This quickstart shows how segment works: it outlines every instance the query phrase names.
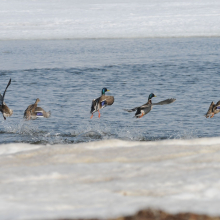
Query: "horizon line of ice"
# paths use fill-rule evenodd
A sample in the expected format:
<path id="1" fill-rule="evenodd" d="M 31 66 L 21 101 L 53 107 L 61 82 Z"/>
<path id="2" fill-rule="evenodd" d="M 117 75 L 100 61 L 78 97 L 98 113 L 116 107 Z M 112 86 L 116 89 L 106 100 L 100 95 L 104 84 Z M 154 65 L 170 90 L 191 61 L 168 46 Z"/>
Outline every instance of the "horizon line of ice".
<path id="1" fill-rule="evenodd" d="M 167 37 L 220 37 L 220 3 L 218 0 L 206 1 L 194 0 L 196 1 L 185 0 L 181 1 L 171 0 L 160 0 L 156 1 L 148 0 L 137 0 L 136 2 L 129 0 L 124 0 L 120 2 L 109 0 L 104 1 L 96 0 L 91 1 L 85 0 L 81 2 L 77 1 L 66 0 L 62 1 L 54 0 L 45 1 L 41 0 L 37 1 L 4 1 L 1 3 L 0 16 L 0 40 L 17 40 L 24 39 L 28 40 L 47 39 L 75 39 L 130 38 Z"/>

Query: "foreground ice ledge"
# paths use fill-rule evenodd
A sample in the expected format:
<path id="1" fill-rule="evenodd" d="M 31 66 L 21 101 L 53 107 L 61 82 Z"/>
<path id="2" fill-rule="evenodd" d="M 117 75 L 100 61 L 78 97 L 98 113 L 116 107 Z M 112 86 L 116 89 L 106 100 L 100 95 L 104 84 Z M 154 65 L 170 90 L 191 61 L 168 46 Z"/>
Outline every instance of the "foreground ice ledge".
<path id="1" fill-rule="evenodd" d="M 220 200 L 220 138 L 203 138 L 188 140 L 171 140 L 152 142 L 136 142 L 116 140 L 107 140 L 96 142 L 68 145 L 60 145 L 46 146 L 23 144 L 15 144 L 1 145 L 0 158 L 0 189 L 1 193 L 0 202 L 0 219 L 29 219 L 70 218 L 113 217 L 131 214 L 140 209 L 149 207 L 164 210 L 171 213 L 184 212 L 192 212 L 200 214 L 216 215 L 220 216 L 219 204 Z M 12 206 L 14 211 L 10 212 Z"/>

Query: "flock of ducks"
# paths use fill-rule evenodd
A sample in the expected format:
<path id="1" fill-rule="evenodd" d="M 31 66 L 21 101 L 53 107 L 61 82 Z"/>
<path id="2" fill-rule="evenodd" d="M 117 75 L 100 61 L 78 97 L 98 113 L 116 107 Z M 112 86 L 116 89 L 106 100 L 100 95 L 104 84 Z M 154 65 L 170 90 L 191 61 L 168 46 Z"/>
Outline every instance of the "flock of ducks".
<path id="1" fill-rule="evenodd" d="M 151 93 L 148 98 L 148 102 L 143 105 L 130 109 L 122 109 L 128 112 L 132 112 L 136 111 L 135 116 L 133 117 L 140 118 L 141 118 L 148 113 L 149 113 L 154 105 L 161 105 L 170 104 L 177 100 L 173 98 L 164 100 L 160 102 L 156 103 L 152 103 L 151 99 L 156 96 L 152 93 Z M 111 91 L 106 88 L 103 88 L 101 92 L 101 96 L 93 100 L 92 101 L 91 109 L 90 113 L 92 114 L 91 117 L 92 118 L 94 113 L 98 111 L 98 116 L 100 119 L 101 115 L 99 110 L 105 107 L 114 103 L 114 97 L 112 96 L 106 96 L 105 93 L 109 91 Z M 27 120 L 33 119 L 32 120 L 42 117 L 49 118 L 51 115 L 51 111 L 47 112 L 42 108 L 37 106 L 38 102 L 40 102 L 40 98 L 37 98 L 34 104 L 29 105 L 25 111 L 24 114 L 24 118 Z M 11 79 L 10 79 L 7 85 L 3 94 L 3 97 L 0 93 L 0 113 L 1 111 L 4 119 L 6 121 L 6 117 L 10 117 L 13 113 L 13 110 L 8 107 L 4 101 L 5 95 L 7 89 L 11 83 Z M 220 112 L 220 101 L 218 101 L 215 105 L 214 102 L 211 103 L 209 108 L 206 114 L 205 115 L 206 118 L 210 117 L 210 118 L 214 117 L 214 115 Z"/>
<path id="2" fill-rule="evenodd" d="M 50 111 L 48 112 L 44 111 L 44 109 L 40 107 L 37 107 L 37 105 L 40 100 L 41 99 L 37 98 L 34 104 L 29 105 L 27 108 L 24 113 L 24 118 L 28 120 L 33 119 L 33 120 L 39 117 L 43 117 L 47 118 L 50 117 L 51 113 Z M 6 120 L 6 117 L 10 117 L 13 113 L 13 110 L 8 107 L 4 101 L 5 95 L 7 89 L 11 83 L 11 79 L 10 79 L 3 94 L 3 97 L 0 93 L 0 110 L 2 113 L 4 120 Z"/>
<path id="3" fill-rule="evenodd" d="M 132 112 L 136 111 L 135 116 L 133 117 L 140 118 L 142 117 L 151 111 L 153 105 L 160 105 L 169 104 L 175 101 L 177 99 L 170 98 L 172 99 L 167 99 L 158 103 L 152 103 L 151 99 L 154 97 L 157 97 L 152 93 L 151 93 L 148 98 L 148 102 L 145 104 L 141 106 L 136 107 L 132 109 L 122 109 L 128 112 Z M 90 113 L 92 114 L 91 118 L 92 118 L 94 113 L 98 111 L 99 115 L 98 114 L 99 119 L 101 115 L 100 114 L 99 110 L 109 105 L 112 105 L 114 102 L 114 97 L 112 96 L 106 96 L 105 93 L 106 92 L 111 90 L 107 90 L 107 88 L 103 88 L 101 92 L 101 96 L 98 98 L 93 100 L 92 102 L 91 109 Z"/>
<path id="4" fill-rule="evenodd" d="M 122 109 L 128 112 L 132 112 L 136 111 L 135 116 L 133 116 L 137 118 L 141 118 L 145 115 L 149 113 L 154 105 L 163 105 L 170 104 L 176 101 L 177 100 L 173 98 L 164 100 L 160 102 L 156 103 L 152 103 L 152 100 L 150 99 L 157 96 L 152 93 L 151 93 L 148 98 L 148 102 L 140 106 L 130 109 Z M 101 96 L 100 97 L 93 100 L 92 102 L 91 109 L 90 113 L 92 114 L 91 118 L 92 118 L 94 113 L 98 111 L 98 117 L 100 118 L 101 115 L 100 114 L 99 110 L 109 105 L 112 105 L 114 102 L 114 97 L 112 96 L 107 96 L 106 97 L 105 92 L 108 92 L 107 88 L 103 88 L 101 92 Z M 220 101 L 218 101 L 215 105 L 214 102 L 211 103 L 207 113 L 204 116 L 207 118 L 211 117 L 210 118 L 214 117 L 214 115 L 220 112 Z"/>

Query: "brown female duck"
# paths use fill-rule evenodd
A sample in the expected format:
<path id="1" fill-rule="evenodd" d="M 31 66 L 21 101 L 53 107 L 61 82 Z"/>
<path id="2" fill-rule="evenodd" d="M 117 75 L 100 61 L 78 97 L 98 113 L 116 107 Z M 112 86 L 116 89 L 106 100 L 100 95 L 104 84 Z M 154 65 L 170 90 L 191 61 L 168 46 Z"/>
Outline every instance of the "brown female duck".
<path id="1" fill-rule="evenodd" d="M 49 118 L 51 114 L 51 111 L 47 112 L 42 108 L 37 106 L 38 102 L 40 102 L 40 100 L 41 99 L 37 98 L 34 104 L 29 105 L 27 109 L 25 110 L 24 114 L 24 118 L 26 118 L 28 120 L 32 119 L 33 120 L 39 118 L 37 117 L 42 117 Z"/>
<path id="2" fill-rule="evenodd" d="M 206 119 L 207 118 L 211 117 L 210 118 L 214 117 L 214 115 L 220 112 L 220 101 L 218 101 L 215 105 L 214 102 L 211 103 L 207 112 L 205 115 Z"/>

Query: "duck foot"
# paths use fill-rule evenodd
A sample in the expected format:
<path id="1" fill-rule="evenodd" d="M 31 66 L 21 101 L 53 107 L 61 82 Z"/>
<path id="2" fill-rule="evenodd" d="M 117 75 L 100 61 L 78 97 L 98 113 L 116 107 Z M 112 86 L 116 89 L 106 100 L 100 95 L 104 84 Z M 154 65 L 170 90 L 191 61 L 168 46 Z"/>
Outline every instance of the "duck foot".
<path id="1" fill-rule="evenodd" d="M 101 115 L 99 111 L 98 110 L 99 115 L 98 116 L 100 119 Z"/>
<path id="2" fill-rule="evenodd" d="M 93 113 L 90 118 L 91 120 L 93 117 Z"/>
<path id="3" fill-rule="evenodd" d="M 214 113 L 211 114 L 213 115 L 209 118 L 213 118 L 214 117 Z"/>

